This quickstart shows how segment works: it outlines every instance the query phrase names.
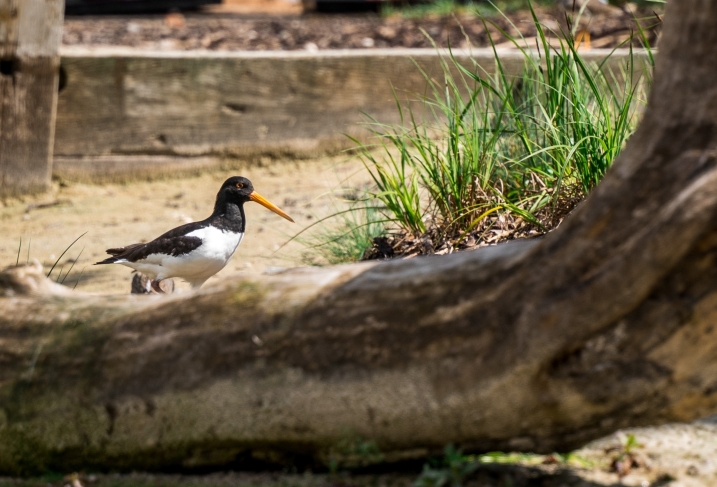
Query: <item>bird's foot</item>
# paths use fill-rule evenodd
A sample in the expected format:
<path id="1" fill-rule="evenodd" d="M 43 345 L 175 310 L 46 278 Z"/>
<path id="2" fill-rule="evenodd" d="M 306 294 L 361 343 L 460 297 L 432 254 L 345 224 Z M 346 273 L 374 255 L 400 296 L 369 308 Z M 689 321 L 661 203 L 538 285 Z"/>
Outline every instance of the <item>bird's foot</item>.
<path id="1" fill-rule="evenodd" d="M 150 294 L 154 293 L 167 294 L 173 293 L 175 288 L 174 280 L 170 278 L 157 281 L 151 279 L 147 276 L 138 272 L 133 277 L 131 291 L 132 294 Z"/>
<path id="2" fill-rule="evenodd" d="M 151 293 L 151 279 L 145 275 L 141 273 L 134 273 L 131 286 L 131 294 L 147 294 Z"/>
<path id="3" fill-rule="evenodd" d="M 165 292 L 160 286 L 161 281 L 152 280 L 151 282 L 151 286 L 152 290 L 159 294 L 165 294 Z"/>

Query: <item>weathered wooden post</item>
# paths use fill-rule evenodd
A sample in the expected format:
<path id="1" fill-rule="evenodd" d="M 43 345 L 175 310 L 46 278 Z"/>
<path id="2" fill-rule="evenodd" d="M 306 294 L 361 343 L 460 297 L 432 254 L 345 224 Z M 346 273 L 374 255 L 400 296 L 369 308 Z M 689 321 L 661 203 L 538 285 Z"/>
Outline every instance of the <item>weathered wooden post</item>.
<path id="1" fill-rule="evenodd" d="M 64 0 L 0 0 L 0 196 L 16 195 L 43 191 L 50 185 L 59 67 L 59 45 L 61 40 Z"/>

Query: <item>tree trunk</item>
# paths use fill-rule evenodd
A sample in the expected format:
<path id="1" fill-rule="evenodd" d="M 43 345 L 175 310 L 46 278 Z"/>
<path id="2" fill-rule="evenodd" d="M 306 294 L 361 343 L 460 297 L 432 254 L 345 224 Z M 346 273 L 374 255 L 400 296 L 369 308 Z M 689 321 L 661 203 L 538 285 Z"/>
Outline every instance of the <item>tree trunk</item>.
<path id="1" fill-rule="evenodd" d="M 308 465 L 336 460 L 356 463 L 414 457 L 453 443 L 470 450 L 567 450 L 621 427 L 697 418 L 717 411 L 717 295 L 717 90 L 713 87 L 717 74 L 717 3 L 705 0 L 670 1 L 654 86 L 644 121 L 603 182 L 557 230 L 543 238 L 446 256 L 296 271 L 238 281 L 185 296 L 90 296 L 63 290 L 45 280 L 36 267 L 20 267 L 0 275 L 6 297 L 0 300 L 0 470 L 7 472 L 103 468 L 182 468 L 262 463 Z"/>
<path id="2" fill-rule="evenodd" d="M 0 196 L 3 197 L 47 190 L 50 184 L 59 69 L 59 45 L 61 38 L 64 2 L 60 0 L 0 0 Z"/>

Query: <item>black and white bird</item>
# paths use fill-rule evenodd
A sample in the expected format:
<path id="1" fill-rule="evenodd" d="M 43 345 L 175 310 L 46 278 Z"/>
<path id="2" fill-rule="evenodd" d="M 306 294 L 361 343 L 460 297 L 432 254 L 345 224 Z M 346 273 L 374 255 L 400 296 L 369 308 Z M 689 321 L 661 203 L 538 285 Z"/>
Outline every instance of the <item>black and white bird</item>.
<path id="1" fill-rule="evenodd" d="M 107 253 L 113 256 L 95 264 L 122 264 L 146 275 L 152 280 L 151 288 L 158 292 L 163 292 L 159 285 L 160 280 L 177 277 L 183 279 L 194 288 L 199 288 L 205 281 L 225 267 L 236 251 L 245 233 L 246 219 L 243 204 L 253 200 L 290 221 L 294 221 L 290 216 L 258 194 L 249 180 L 243 177 L 237 176 L 228 179 L 223 183 L 217 195 L 213 213 L 205 220 L 186 224 L 173 229 L 147 243 L 132 244 L 125 247 L 108 249 Z"/>

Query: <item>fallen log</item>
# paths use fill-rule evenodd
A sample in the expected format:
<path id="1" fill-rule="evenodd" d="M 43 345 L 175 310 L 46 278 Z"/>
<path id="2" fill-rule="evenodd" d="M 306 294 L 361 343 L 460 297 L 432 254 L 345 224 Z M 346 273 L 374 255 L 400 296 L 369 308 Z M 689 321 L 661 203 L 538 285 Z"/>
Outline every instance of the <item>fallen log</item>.
<path id="1" fill-rule="evenodd" d="M 670 2 L 652 96 L 642 125 L 603 182 L 558 229 L 540 240 L 523 241 L 447 256 L 290 271 L 278 275 L 247 278 L 186 295 L 166 296 L 90 296 L 65 290 L 45 280 L 39 269 L 28 265 L 0 273 L 0 414 L 0 472 L 12 473 L 78 469 L 164 469 L 243 466 L 261 464 L 310 466 L 337 461 L 360 463 L 417 457 L 452 443 L 469 450 L 566 450 L 622 427 L 693 419 L 717 411 L 717 246 L 717 92 L 713 87 L 717 66 L 717 3 L 697 0 Z"/>

